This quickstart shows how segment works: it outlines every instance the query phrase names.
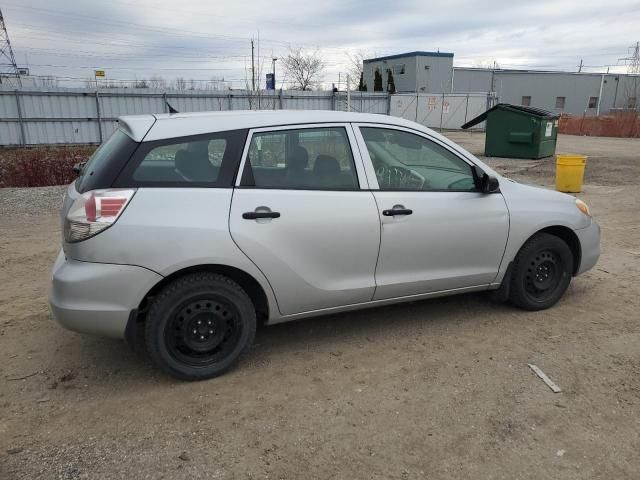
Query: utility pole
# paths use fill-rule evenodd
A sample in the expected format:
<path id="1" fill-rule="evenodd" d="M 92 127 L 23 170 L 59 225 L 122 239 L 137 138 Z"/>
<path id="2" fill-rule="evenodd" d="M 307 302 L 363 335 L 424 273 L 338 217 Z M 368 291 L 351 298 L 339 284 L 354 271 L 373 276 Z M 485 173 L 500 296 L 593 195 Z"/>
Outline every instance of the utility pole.
<path id="1" fill-rule="evenodd" d="M 272 64 L 273 84 L 273 89 L 275 93 L 276 87 L 276 61 L 279 59 L 276 57 L 272 57 Z"/>
<path id="2" fill-rule="evenodd" d="M 21 80 L 19 72 L 6 28 L 2 12 L 0 9 L 0 84 L 4 82 L 19 88 L 22 86 Z M 15 81 L 10 80 L 15 77 Z"/>
<path id="3" fill-rule="evenodd" d="M 493 92 L 495 91 L 495 74 L 497 63 L 495 60 L 493 62 L 491 76 L 491 82 L 490 91 Z"/>
<path id="4" fill-rule="evenodd" d="M 582 70 L 583 64 L 583 59 L 580 60 L 579 70 L 578 68 L 578 72 L 579 74 Z"/>
<path id="5" fill-rule="evenodd" d="M 350 112 L 351 110 L 351 95 L 350 80 L 350 76 L 347 72 L 347 81 L 346 79 L 347 85 L 347 111 Z"/>
<path id="6" fill-rule="evenodd" d="M 600 111 L 602 98 L 604 81 L 605 77 L 605 74 L 602 74 L 601 77 L 598 99 L 597 103 L 596 116 L 600 116 Z"/>
<path id="7" fill-rule="evenodd" d="M 251 43 L 251 61 L 252 81 L 252 92 L 255 92 L 255 79 L 256 81 L 255 74 L 255 68 L 254 47 L 254 41 L 252 38 Z"/>
<path id="8" fill-rule="evenodd" d="M 492 99 L 495 98 L 495 73 L 497 64 L 498 63 L 494 60 L 492 64 L 490 80 L 490 86 L 489 91 L 486 102 L 487 104 L 486 108 L 488 109 L 491 108 L 493 101 Z"/>

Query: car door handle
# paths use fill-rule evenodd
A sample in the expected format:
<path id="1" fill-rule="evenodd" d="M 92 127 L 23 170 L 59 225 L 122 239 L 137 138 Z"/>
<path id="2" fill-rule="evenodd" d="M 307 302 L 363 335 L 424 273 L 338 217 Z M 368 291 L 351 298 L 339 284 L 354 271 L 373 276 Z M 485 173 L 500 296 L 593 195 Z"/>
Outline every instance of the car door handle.
<path id="1" fill-rule="evenodd" d="M 410 209 L 400 208 L 395 208 L 393 209 L 383 210 L 383 215 L 386 216 L 406 215 L 410 215 L 414 212 Z"/>
<path id="2" fill-rule="evenodd" d="M 277 212 L 270 211 L 264 212 L 258 212 L 252 211 L 254 212 L 246 212 L 242 214 L 243 219 L 253 220 L 257 219 L 272 218 L 279 218 L 281 213 Z"/>

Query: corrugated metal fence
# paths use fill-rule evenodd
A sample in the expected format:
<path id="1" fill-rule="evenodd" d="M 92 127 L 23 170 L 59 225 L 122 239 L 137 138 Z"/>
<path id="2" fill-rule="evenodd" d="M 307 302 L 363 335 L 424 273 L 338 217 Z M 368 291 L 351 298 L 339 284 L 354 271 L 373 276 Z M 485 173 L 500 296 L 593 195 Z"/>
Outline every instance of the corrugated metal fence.
<path id="1" fill-rule="evenodd" d="M 346 92 L 311 92 L 289 91 L 263 92 L 259 95 L 244 91 L 163 91 L 147 89 L 48 89 L 0 90 L 0 145 L 77 144 L 99 143 L 112 133 L 118 116 L 168 112 L 167 103 L 180 112 L 260 109 L 348 110 Z M 352 92 L 349 101 L 351 111 L 367 113 L 390 114 L 410 119 L 431 127 L 448 128 L 459 128 L 462 123 L 461 118 L 470 118 L 483 111 L 479 94 L 472 97 L 458 94 L 442 96 L 414 95 L 389 95 L 385 93 Z M 461 117 L 458 113 L 463 106 L 466 101 L 465 111 L 469 114 Z M 443 100 L 433 103 L 431 97 Z"/>
<path id="2" fill-rule="evenodd" d="M 432 128 L 443 129 L 459 129 L 463 124 L 484 112 L 494 104 L 494 98 L 484 93 L 462 93 L 460 94 L 399 94 L 393 95 L 390 104 L 390 115 L 404 118 Z M 484 128 L 484 122 L 477 127 Z"/>

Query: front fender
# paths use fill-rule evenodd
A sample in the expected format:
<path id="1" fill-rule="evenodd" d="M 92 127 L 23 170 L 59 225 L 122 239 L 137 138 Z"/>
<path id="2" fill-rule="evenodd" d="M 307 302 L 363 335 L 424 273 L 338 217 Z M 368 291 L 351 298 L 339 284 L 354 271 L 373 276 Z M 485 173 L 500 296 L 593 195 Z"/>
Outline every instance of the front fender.
<path id="1" fill-rule="evenodd" d="M 591 223 L 591 219 L 580 211 L 575 205 L 575 200 L 573 196 L 542 188 L 517 183 L 505 178 L 500 178 L 501 191 L 505 199 L 510 216 L 509 235 L 504 255 L 494 284 L 500 284 L 508 267 L 526 241 L 539 231 L 551 227 L 565 227 L 575 232 L 588 227 Z"/>

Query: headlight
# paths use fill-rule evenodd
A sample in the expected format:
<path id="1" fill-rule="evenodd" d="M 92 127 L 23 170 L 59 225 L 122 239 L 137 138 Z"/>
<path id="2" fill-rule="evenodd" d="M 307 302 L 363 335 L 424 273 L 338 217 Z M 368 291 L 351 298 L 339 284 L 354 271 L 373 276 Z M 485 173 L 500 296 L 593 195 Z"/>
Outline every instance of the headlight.
<path id="1" fill-rule="evenodd" d="M 590 217 L 591 217 L 590 211 L 589 208 L 585 202 L 579 199 L 576 199 L 575 202 L 576 206 L 581 212 Z"/>

